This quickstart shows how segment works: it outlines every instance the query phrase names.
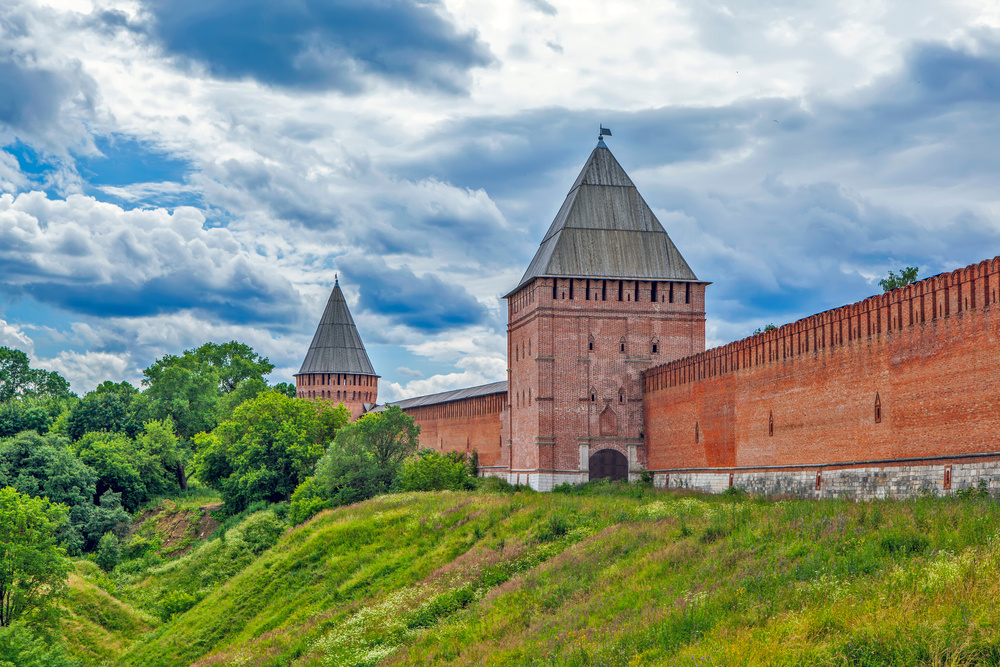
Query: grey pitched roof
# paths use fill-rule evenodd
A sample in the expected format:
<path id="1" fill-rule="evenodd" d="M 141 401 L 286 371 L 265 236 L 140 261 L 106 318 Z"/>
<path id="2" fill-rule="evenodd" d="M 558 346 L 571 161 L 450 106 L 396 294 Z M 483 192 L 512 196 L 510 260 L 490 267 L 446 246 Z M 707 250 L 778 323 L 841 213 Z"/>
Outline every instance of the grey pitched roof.
<path id="1" fill-rule="evenodd" d="M 545 276 L 694 281 L 698 280 L 628 176 L 604 143 L 600 140 L 581 171 L 518 285 L 522 286 L 534 278 Z"/>
<path id="2" fill-rule="evenodd" d="M 507 381 L 502 381 L 493 383 L 435 394 L 394 401 L 386 405 L 395 405 L 402 409 L 431 405 L 481 396 L 507 392 Z"/>
<path id="3" fill-rule="evenodd" d="M 338 373 L 376 375 L 349 310 L 338 280 L 332 291 L 309 349 L 298 374 L 321 373 Z"/>

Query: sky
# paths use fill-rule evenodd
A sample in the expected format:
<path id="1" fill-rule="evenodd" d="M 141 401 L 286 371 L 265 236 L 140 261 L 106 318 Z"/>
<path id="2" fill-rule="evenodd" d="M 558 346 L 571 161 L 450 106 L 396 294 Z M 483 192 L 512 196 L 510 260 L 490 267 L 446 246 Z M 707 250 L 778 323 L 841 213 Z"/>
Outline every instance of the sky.
<path id="1" fill-rule="evenodd" d="M 80 395 L 105 380 L 140 382 L 141 372 L 159 357 L 213 342 L 244 341 L 275 364 L 272 382 L 293 381 L 334 282 L 338 277 L 380 380 L 379 400 L 391 400 L 505 379 L 505 294 L 517 284 L 604 125 L 614 132 L 607 142 L 700 280 L 708 280 L 707 337 L 711 347 L 878 293 L 888 271 L 917 265 L 923 278 L 1000 255 L 1000 5 L 994 0 L 666 1 L 270 0 L 4 0 L 0 5 L 0 344 L 28 352 L 33 366 L 60 372 Z"/>

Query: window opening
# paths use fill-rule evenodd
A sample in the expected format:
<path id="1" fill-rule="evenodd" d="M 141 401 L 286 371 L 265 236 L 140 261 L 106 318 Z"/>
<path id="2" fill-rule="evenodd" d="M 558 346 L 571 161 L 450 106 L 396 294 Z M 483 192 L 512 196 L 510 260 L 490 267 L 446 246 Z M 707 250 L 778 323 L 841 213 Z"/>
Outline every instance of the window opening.
<path id="1" fill-rule="evenodd" d="M 685 303 L 688 304 L 690 303 L 690 283 L 685 283 Z"/>
<path id="2" fill-rule="evenodd" d="M 652 346 L 652 354 L 657 354 L 658 352 L 658 345 L 657 343 L 653 343 Z"/>
<path id="3" fill-rule="evenodd" d="M 658 302 L 657 293 L 657 287 L 658 283 L 655 281 L 651 281 L 651 302 Z"/>
<path id="4" fill-rule="evenodd" d="M 620 352 L 624 353 L 626 351 L 626 347 L 625 340 L 623 337 L 621 340 L 620 338 Z"/>
<path id="5" fill-rule="evenodd" d="M 624 281 L 620 280 L 618 282 L 618 301 L 623 301 L 623 287 Z"/>
<path id="6" fill-rule="evenodd" d="M 557 300 L 558 296 L 558 279 L 554 278 L 553 277 L 552 288 L 552 298 Z"/>
<path id="7" fill-rule="evenodd" d="M 602 283 L 602 301 L 606 301 L 607 299 L 607 280 L 603 280 Z"/>
<path id="8" fill-rule="evenodd" d="M 585 300 L 590 300 L 590 279 L 586 279 L 586 293 Z"/>
<path id="9" fill-rule="evenodd" d="M 569 299 L 572 300 L 574 299 L 574 282 L 575 282 L 571 277 L 569 280 Z"/>
<path id="10" fill-rule="evenodd" d="M 876 393 L 874 411 L 875 423 L 880 423 L 882 418 L 882 414 L 880 398 L 878 393 Z"/>
<path id="11" fill-rule="evenodd" d="M 768 427 L 768 433 L 769 437 L 773 436 L 774 431 L 773 416 L 773 411 L 769 412 Z"/>
<path id="12" fill-rule="evenodd" d="M 695 442 L 698 443 L 700 438 L 699 427 L 698 421 L 697 423 L 696 421 L 695 428 Z"/>
<path id="13" fill-rule="evenodd" d="M 944 473 L 943 488 L 945 490 L 950 490 L 952 485 L 952 467 L 953 466 L 949 465 L 945 467 Z"/>
<path id="14" fill-rule="evenodd" d="M 673 303 L 674 301 L 674 283 L 670 281 L 669 288 L 669 293 L 668 297 L 669 299 L 669 303 Z"/>

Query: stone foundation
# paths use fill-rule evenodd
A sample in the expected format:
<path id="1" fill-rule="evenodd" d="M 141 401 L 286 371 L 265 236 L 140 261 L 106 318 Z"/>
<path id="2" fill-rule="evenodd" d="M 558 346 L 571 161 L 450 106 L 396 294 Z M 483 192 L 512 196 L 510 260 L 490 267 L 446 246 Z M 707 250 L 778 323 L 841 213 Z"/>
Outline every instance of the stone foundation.
<path id="1" fill-rule="evenodd" d="M 738 469 L 657 471 L 654 475 L 654 485 L 660 488 L 687 488 L 720 493 L 732 486 L 750 493 L 774 495 L 786 494 L 807 498 L 848 498 L 854 500 L 866 500 L 886 498 L 907 498 L 924 494 L 949 495 L 960 490 L 978 488 L 982 480 L 991 494 L 1000 491 L 1000 460 L 992 458 L 988 460 L 951 462 L 946 461 L 924 464 L 857 466 L 756 470 Z"/>

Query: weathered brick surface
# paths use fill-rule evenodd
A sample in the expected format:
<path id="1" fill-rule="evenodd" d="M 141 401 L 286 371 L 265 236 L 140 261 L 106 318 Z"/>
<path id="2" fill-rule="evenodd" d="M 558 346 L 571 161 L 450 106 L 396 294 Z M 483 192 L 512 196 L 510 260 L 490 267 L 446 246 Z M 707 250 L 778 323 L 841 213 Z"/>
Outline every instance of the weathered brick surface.
<path id="1" fill-rule="evenodd" d="M 358 374 L 332 373 L 316 373 L 295 375 L 297 398 L 319 398 L 337 404 L 343 402 L 350 412 L 352 421 L 358 419 L 364 412 L 364 403 L 377 404 L 377 376 Z"/>
<path id="2" fill-rule="evenodd" d="M 740 341 L 651 369 L 645 375 L 645 408 L 650 470 L 664 471 L 691 468 L 772 466 L 873 461 L 999 451 L 1000 447 L 1000 308 L 997 303 L 1000 280 L 1000 257 L 825 313 Z M 876 423 L 876 396 L 880 404 L 880 422 Z"/>
<path id="3" fill-rule="evenodd" d="M 529 480 L 538 488 L 547 488 L 559 480 L 586 481 L 589 455 L 601 449 L 614 448 L 629 457 L 637 471 L 646 462 L 642 405 L 642 372 L 654 363 L 680 358 L 704 350 L 704 283 L 661 282 L 656 285 L 657 299 L 653 301 L 650 281 L 633 281 L 539 278 L 508 297 L 508 357 L 510 472 L 512 481 Z"/>
<path id="4" fill-rule="evenodd" d="M 507 405 L 507 394 L 499 393 L 404 409 L 420 427 L 420 446 L 445 452 L 455 451 L 467 453 L 478 452 L 481 473 L 490 473 L 499 466 L 506 468 L 506 461 L 501 459 L 502 440 L 501 429 L 501 416 Z"/>

